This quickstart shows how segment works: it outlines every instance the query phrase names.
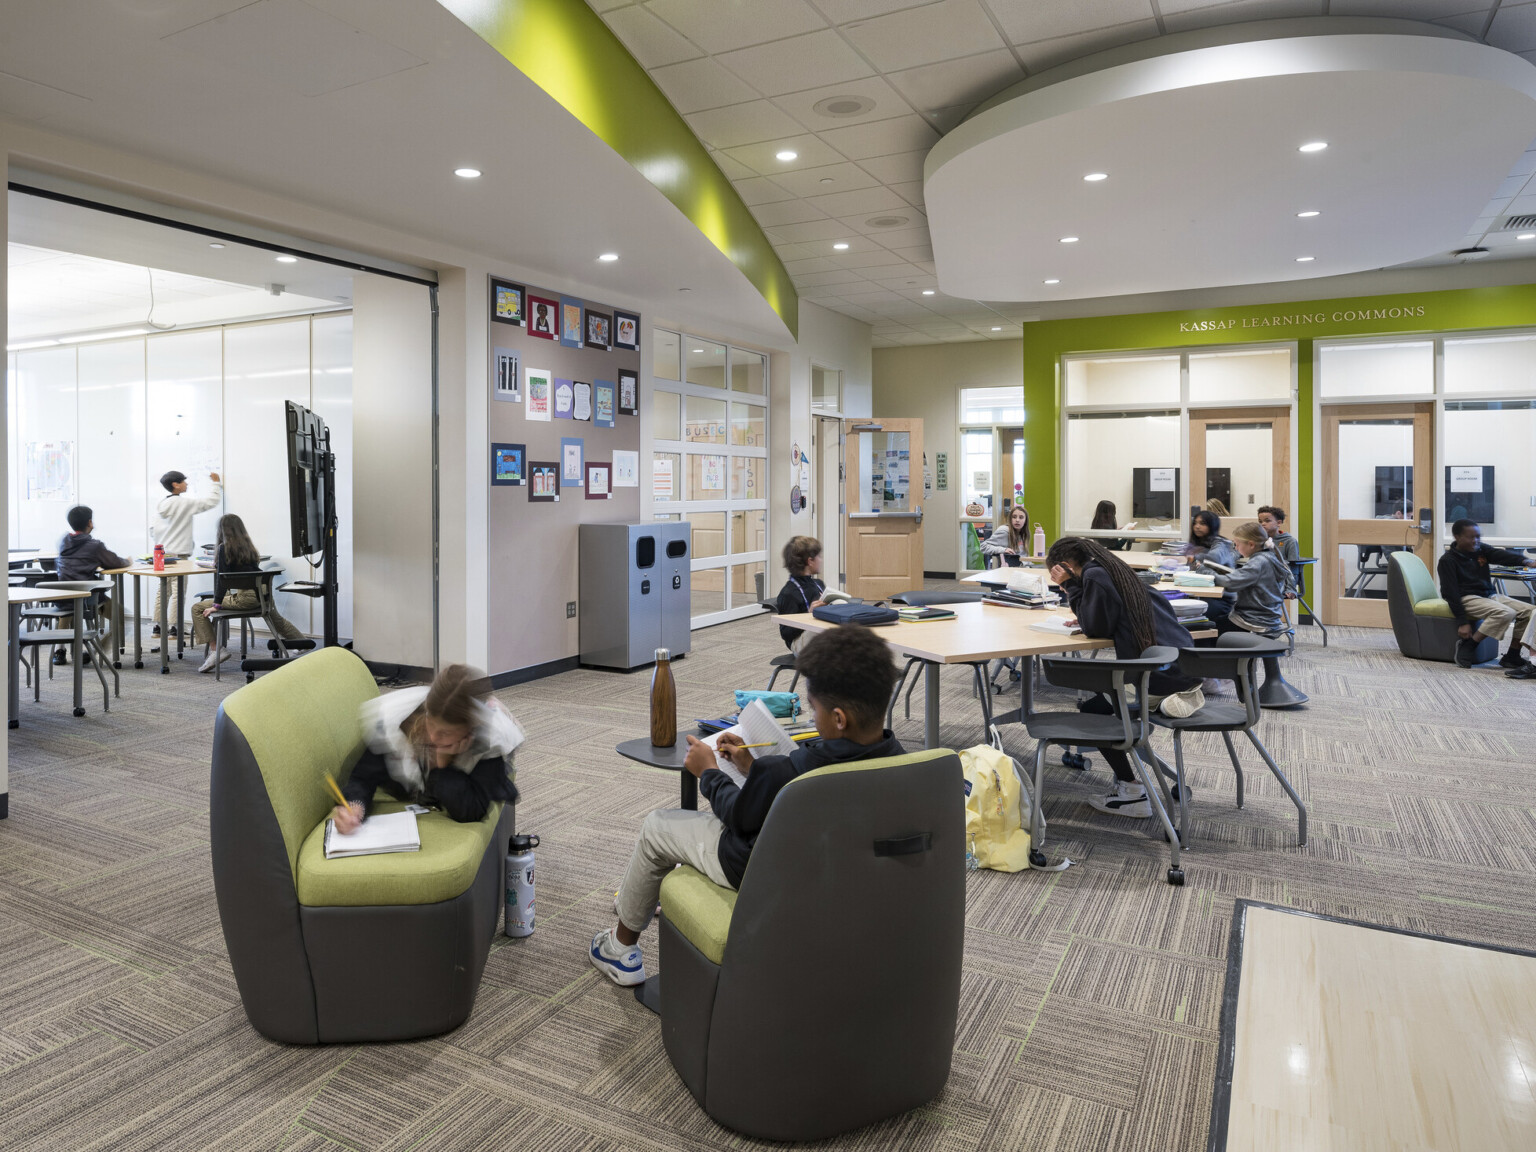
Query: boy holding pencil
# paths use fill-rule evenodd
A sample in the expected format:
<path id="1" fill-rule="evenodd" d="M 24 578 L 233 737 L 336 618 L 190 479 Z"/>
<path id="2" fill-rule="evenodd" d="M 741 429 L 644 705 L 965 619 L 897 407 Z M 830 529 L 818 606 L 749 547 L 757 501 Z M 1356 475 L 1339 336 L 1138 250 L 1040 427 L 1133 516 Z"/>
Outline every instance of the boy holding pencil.
<path id="1" fill-rule="evenodd" d="M 677 865 L 688 863 L 718 885 L 739 889 L 756 839 L 780 790 L 797 776 L 827 765 L 903 754 L 904 749 L 882 722 L 897 676 L 887 645 L 868 628 L 846 625 L 817 634 L 801 648 L 796 658 L 820 740 L 800 746 L 793 754 L 756 757 L 738 735 L 722 733 L 717 746 L 746 777 L 739 787 L 718 767 L 714 750 L 691 736 L 684 768 L 695 776 L 713 811 L 657 810 L 646 816 L 615 900 L 618 923 L 594 936 L 589 953 L 592 963 L 618 985 L 642 984 L 646 978 L 639 938 L 654 916 L 662 881 Z"/>

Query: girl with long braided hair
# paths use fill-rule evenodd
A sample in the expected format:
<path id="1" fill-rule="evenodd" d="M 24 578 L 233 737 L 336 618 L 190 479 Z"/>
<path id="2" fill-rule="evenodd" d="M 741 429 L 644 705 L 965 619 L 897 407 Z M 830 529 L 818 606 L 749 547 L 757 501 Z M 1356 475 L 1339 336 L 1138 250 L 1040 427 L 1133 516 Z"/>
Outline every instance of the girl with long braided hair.
<path id="1" fill-rule="evenodd" d="M 1190 634 L 1178 620 L 1165 598 L 1143 584 L 1131 568 L 1091 538 L 1063 537 L 1053 544 L 1047 557 L 1051 578 L 1061 589 L 1077 619 L 1078 626 L 1087 637 L 1113 639 L 1117 658 L 1134 660 L 1148 647 L 1163 645 L 1177 648 L 1191 646 Z M 1150 803 L 1124 752 L 1106 748 L 1103 753 L 1117 780 L 1116 790 L 1107 796 L 1090 798 L 1090 803 L 1097 811 L 1143 819 L 1151 815 Z M 1139 704 L 1175 715 L 1188 715 L 1204 704 L 1199 695 L 1200 681 L 1171 669 L 1150 675 L 1147 699 Z M 1101 694 L 1079 704 L 1083 712 L 1108 715 L 1115 713 L 1111 703 Z"/>

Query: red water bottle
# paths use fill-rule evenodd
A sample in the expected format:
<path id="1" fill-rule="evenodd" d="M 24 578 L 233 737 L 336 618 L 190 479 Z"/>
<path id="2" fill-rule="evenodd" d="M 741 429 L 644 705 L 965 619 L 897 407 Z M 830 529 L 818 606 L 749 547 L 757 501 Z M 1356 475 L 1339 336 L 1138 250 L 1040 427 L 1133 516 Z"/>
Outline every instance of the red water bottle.
<path id="1" fill-rule="evenodd" d="M 158 572 L 165 570 L 165 554 L 163 545 L 156 543 L 154 548 L 153 557 L 153 569 Z"/>

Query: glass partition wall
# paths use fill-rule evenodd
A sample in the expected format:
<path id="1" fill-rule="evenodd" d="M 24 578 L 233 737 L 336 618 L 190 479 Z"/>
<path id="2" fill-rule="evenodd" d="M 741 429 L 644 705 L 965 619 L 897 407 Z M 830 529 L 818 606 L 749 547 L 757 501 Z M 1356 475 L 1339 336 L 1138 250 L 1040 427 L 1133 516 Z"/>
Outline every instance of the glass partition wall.
<path id="1" fill-rule="evenodd" d="M 692 527 L 692 618 L 697 627 L 753 613 L 766 590 L 768 367 L 765 355 L 681 333 L 657 329 L 652 331 L 652 446 L 651 479 L 655 519 L 687 519 Z"/>
<path id="2" fill-rule="evenodd" d="M 1014 502 L 1027 504 L 1023 493 L 1024 461 L 1022 388 L 1016 385 L 960 389 L 959 398 L 960 415 L 958 475 L 950 474 L 949 484 L 961 492 L 959 525 L 961 566 L 964 571 L 979 571 L 987 566 L 980 544 L 996 524 L 1004 522 Z M 970 515 L 968 510 L 980 507 L 980 515 Z"/>

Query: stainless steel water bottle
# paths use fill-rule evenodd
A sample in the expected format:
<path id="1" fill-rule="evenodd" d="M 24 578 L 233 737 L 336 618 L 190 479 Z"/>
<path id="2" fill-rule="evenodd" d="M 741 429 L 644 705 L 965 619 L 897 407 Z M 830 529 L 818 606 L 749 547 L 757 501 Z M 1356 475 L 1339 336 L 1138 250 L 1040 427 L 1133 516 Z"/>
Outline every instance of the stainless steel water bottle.
<path id="1" fill-rule="evenodd" d="M 506 864 L 504 933 L 510 937 L 527 937 L 533 932 L 535 916 L 535 866 L 533 849 L 539 845 L 539 836 L 518 834 L 510 837 Z"/>

